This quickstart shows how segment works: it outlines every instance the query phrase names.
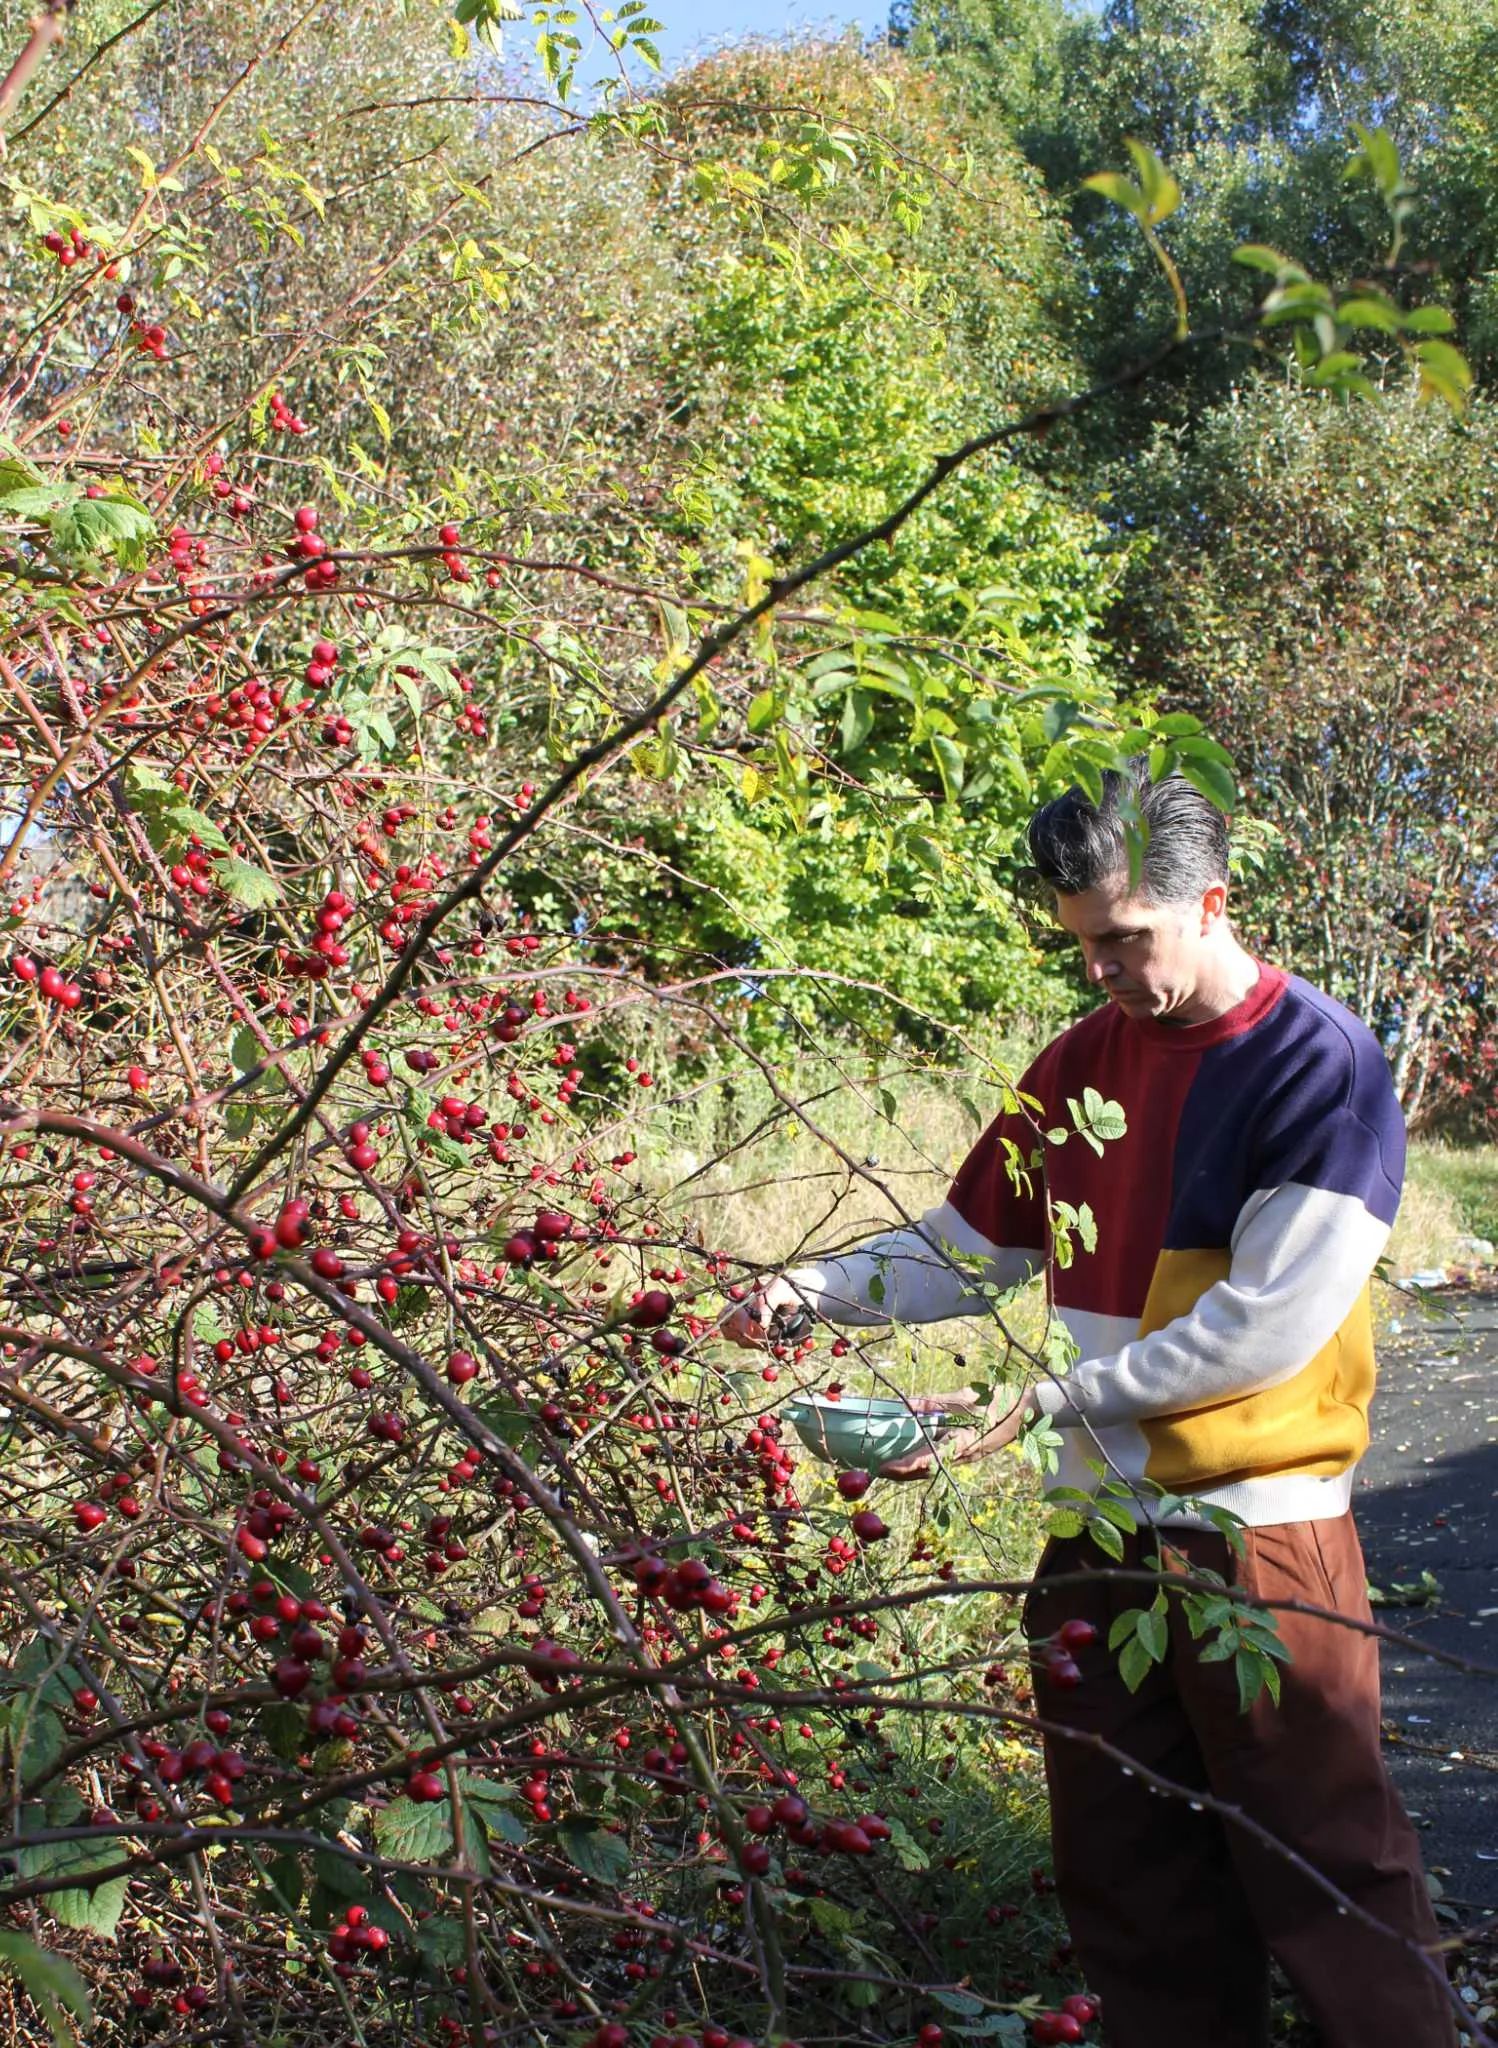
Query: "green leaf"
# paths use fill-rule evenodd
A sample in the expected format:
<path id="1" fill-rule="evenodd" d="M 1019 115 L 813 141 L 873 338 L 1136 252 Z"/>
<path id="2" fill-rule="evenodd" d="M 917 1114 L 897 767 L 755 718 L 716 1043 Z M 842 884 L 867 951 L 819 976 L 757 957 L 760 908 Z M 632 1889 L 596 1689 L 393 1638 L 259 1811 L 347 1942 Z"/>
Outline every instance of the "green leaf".
<path id="1" fill-rule="evenodd" d="M 1163 1662 L 1167 1652 L 1169 1636 L 1167 1615 L 1147 1609 L 1140 1614 L 1136 1630 L 1137 1637 L 1152 1660 L 1157 1663 Z"/>
<path id="2" fill-rule="evenodd" d="M 1415 308 L 1403 317 L 1403 324 L 1406 330 L 1417 334 L 1438 335 L 1453 332 L 1455 325 L 1454 317 L 1446 308 L 1432 305 Z"/>
<path id="3" fill-rule="evenodd" d="M 1148 208 L 1146 217 L 1149 225 L 1157 225 L 1178 209 L 1182 200 L 1178 182 L 1152 148 L 1133 138 L 1125 138 L 1125 146 L 1134 164 Z"/>
<path id="4" fill-rule="evenodd" d="M 1368 297 L 1357 297 L 1342 302 L 1337 309 L 1337 318 L 1342 325 L 1356 329 L 1371 329 L 1393 333 L 1398 332 L 1402 323 L 1398 309 L 1387 300 Z"/>
<path id="5" fill-rule="evenodd" d="M 60 1924 L 113 1940 L 126 1901 L 127 1877 L 121 1875 L 90 1889 L 63 1888 L 48 1895 L 44 1907 Z"/>
<path id="6" fill-rule="evenodd" d="M 1127 1120 L 1122 1105 L 1115 1101 L 1105 1099 L 1095 1087 L 1088 1086 L 1084 1089 L 1083 1104 L 1087 1121 L 1094 1132 L 1105 1141 L 1117 1141 L 1127 1134 Z"/>
<path id="7" fill-rule="evenodd" d="M 515 1846 L 522 1846 L 529 1839 L 525 1823 L 511 1807 L 516 1795 L 513 1785 L 505 1783 L 464 1773 L 459 1780 L 464 1800 L 490 1836 L 499 1838 Z"/>
<path id="8" fill-rule="evenodd" d="M 23 1845 L 14 1853 L 17 1873 L 27 1879 L 70 1879 L 43 1897 L 43 1908 L 62 1924 L 112 1939 L 125 1902 L 127 1880 L 123 1874 L 91 1887 L 88 1875 L 120 1860 L 121 1844 L 113 1835 L 107 1839 L 37 1842 Z M 76 1825 L 82 1814 L 81 1802 L 72 1788 L 64 1786 L 43 1804 L 23 1808 L 21 1833 L 25 1836 L 27 1818 L 48 1828 Z"/>
<path id="9" fill-rule="evenodd" d="M 1139 1620 L 1144 1611 L 1138 1607 L 1120 1612 L 1115 1618 L 1110 1627 L 1107 1639 L 1107 1646 L 1111 1649 L 1116 1649 L 1127 1640 L 1133 1637 L 1137 1632 Z"/>
<path id="10" fill-rule="evenodd" d="M 1235 1663 L 1235 1671 L 1238 1687 L 1240 1711 L 1247 1712 L 1263 1691 L 1268 1690 L 1272 1700 L 1277 1706 L 1280 1696 L 1280 1674 L 1274 1662 L 1257 1651 L 1240 1648 Z"/>
<path id="11" fill-rule="evenodd" d="M 1119 1659 L 1119 1671 L 1125 1685 L 1130 1692 L 1136 1692 L 1153 1665 L 1152 1659 L 1137 1634 L 1125 1645 Z"/>
<path id="12" fill-rule="evenodd" d="M 41 1702 L 65 1712 L 71 1708 L 73 1694 L 84 1680 L 68 1663 L 58 1661 L 56 1654 L 41 1636 L 33 1634 L 25 1639 L 8 1665 L 0 1673 L 0 1691 L 38 1694 Z"/>
<path id="13" fill-rule="evenodd" d="M 1440 398 L 1455 410 L 1461 410 L 1473 382 L 1471 369 L 1460 352 L 1447 341 L 1429 340 L 1417 344 L 1414 352 L 1420 368 L 1420 392 L 1422 399 Z"/>
<path id="14" fill-rule="evenodd" d="M 1237 807 L 1238 791 L 1234 775 L 1215 759 L 1198 754 L 1180 755 L 1179 764 L 1182 775 L 1223 812 L 1229 814 Z"/>
<path id="15" fill-rule="evenodd" d="M 1238 246 L 1232 253 L 1232 261 L 1274 275 L 1280 282 L 1309 282 L 1309 275 L 1300 265 L 1268 245 L 1247 244 Z"/>
<path id="16" fill-rule="evenodd" d="M 855 752 L 865 743 L 874 727 L 874 715 L 872 701 L 867 691 L 860 689 L 849 689 L 844 697 L 840 725 L 840 735 L 842 751 L 849 754 Z"/>
<path id="17" fill-rule="evenodd" d="M 432 1916 L 418 1924 L 416 1931 L 416 1945 L 421 1954 L 434 1965 L 444 1969 L 463 1960 L 466 1950 L 464 1926 L 460 1917 L 450 1914 Z"/>
<path id="18" fill-rule="evenodd" d="M 273 1753 L 284 1762 L 293 1763 L 307 1745 L 306 1714 L 288 1701 L 268 1702 L 261 1707 L 258 1718 L 259 1724 Z"/>
<path id="19" fill-rule="evenodd" d="M 776 689 L 767 689 L 759 693 L 750 704 L 746 721 L 748 730 L 755 734 L 765 731 L 778 722 L 783 715 L 785 707 L 784 695 Z"/>
<path id="20" fill-rule="evenodd" d="M 950 738 L 940 734 L 931 736 L 929 744 L 941 778 L 947 802 L 956 802 L 962 790 L 966 771 L 965 750 Z"/>
<path id="21" fill-rule="evenodd" d="M 281 891 L 275 879 L 263 869 L 236 856 L 230 855 L 215 863 L 214 876 L 220 887 L 235 901 L 248 909 L 270 908 L 281 900 Z"/>
<path id="22" fill-rule="evenodd" d="M 1150 210 L 1144 192 L 1123 173 L 1105 172 L 1090 176 L 1082 180 L 1083 188 L 1095 192 L 1126 210 L 1140 220 L 1144 220 Z"/>
<path id="23" fill-rule="evenodd" d="M 561 1846 L 572 1862 L 587 1875 L 602 1882 L 616 1884 L 622 1881 L 630 1869 L 629 1847 L 622 1838 L 584 1821 L 569 1820 L 562 1823 L 558 1831 Z"/>
<path id="24" fill-rule="evenodd" d="M 373 1818 L 375 1838 L 382 1853 L 393 1860 L 414 1863 L 429 1863 L 450 1855 L 453 1845 L 451 1805 L 447 1798 L 430 1802 L 416 1802 L 403 1796 L 392 1801 Z"/>
<path id="25" fill-rule="evenodd" d="M 74 2048 L 78 2038 L 65 2016 L 69 2010 L 89 2029 L 92 2024 L 92 2009 L 85 1984 L 71 1963 L 43 1948 L 26 1935 L 12 1928 L 0 1928 L 0 1969 L 16 1980 L 39 2010 L 58 2048 Z"/>
<path id="26" fill-rule="evenodd" d="M 33 1780 L 48 1771 L 60 1755 L 64 1745 L 64 1727 L 58 1715 L 30 1698 L 19 1698 L 0 1712 L 0 1728 L 4 1729 L 6 1750 L 15 1759 L 22 1782 Z"/>

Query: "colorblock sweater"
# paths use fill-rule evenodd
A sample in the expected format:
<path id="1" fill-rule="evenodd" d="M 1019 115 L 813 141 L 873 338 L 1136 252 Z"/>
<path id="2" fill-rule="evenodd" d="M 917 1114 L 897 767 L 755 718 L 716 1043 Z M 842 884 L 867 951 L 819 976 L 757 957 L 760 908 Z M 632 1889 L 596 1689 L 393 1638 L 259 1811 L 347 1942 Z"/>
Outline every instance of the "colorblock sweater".
<path id="1" fill-rule="evenodd" d="M 1014 1286 L 1045 1263 L 1047 1201 L 1090 1206 L 1098 1227 L 1097 1247 L 1052 1270 L 1053 1304 L 1081 1353 L 1066 1376 L 1036 1390 L 1065 1445 L 1054 1484 L 1096 1490 L 1095 1460 L 1117 1476 L 1225 1507 L 1254 1525 L 1338 1516 L 1350 1503 L 1353 1469 L 1365 1448 L 1375 1371 L 1369 1283 L 1398 1209 L 1405 1158 L 1404 1125 L 1383 1053 L 1373 1035 L 1342 1006 L 1298 978 L 1261 963 L 1258 982 L 1232 1011 L 1201 1025 L 1171 1025 L 1102 1006 L 1061 1035 L 1035 1060 L 1019 1087 L 1044 1105 L 1040 1128 L 1072 1127 L 1067 1101 L 1092 1088 L 1124 1109 L 1127 1133 L 1095 1150 L 1078 1133 L 1043 1145 L 1024 1114 L 1000 1115 L 974 1146 L 943 1201 L 919 1222 L 787 1276 L 832 1323 L 924 1322 L 987 1310 L 977 1285 Z M 1040 1145 L 1043 1166 L 1015 1179 L 1007 1139 L 1027 1161 Z M 1145 1485 L 1133 1512 L 1154 1519 Z"/>

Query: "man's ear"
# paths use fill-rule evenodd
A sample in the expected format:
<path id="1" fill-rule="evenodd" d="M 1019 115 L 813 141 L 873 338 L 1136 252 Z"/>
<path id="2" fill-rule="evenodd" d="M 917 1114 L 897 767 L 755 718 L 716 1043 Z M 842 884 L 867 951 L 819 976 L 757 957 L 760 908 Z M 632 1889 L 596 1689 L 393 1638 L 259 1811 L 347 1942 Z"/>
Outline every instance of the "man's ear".
<path id="1" fill-rule="evenodd" d="M 1204 937 L 1220 922 L 1225 913 L 1228 890 L 1225 882 L 1215 882 L 1207 888 L 1202 897 L 1201 916 L 1201 932 Z"/>

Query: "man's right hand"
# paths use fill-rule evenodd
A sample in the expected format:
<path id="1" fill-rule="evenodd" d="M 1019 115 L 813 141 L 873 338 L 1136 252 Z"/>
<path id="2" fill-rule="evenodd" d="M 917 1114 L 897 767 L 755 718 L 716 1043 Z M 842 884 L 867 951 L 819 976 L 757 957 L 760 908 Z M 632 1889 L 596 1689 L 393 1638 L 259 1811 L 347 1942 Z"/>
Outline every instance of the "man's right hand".
<path id="1" fill-rule="evenodd" d="M 777 1341 L 774 1325 L 777 1311 L 789 1322 L 805 1305 L 797 1290 L 782 1276 L 768 1276 L 757 1281 L 744 1301 L 733 1305 L 720 1319 L 719 1328 L 723 1335 L 742 1348 L 766 1348 Z"/>

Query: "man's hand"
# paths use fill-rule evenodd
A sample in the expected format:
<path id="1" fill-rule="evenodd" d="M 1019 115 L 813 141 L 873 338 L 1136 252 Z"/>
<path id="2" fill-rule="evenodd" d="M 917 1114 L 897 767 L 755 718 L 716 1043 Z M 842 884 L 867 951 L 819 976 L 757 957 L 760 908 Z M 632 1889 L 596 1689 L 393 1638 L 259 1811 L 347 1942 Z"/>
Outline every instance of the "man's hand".
<path id="1" fill-rule="evenodd" d="M 882 1466 L 875 1476 L 882 1479 L 911 1480 L 926 1478 L 936 1471 L 938 1463 L 959 1464 L 992 1454 L 1014 1440 L 1028 1421 L 1039 1411 L 1033 1395 L 1027 1393 L 996 1419 L 987 1419 L 978 1425 L 944 1433 L 936 1446 L 911 1452 Z M 939 1396 L 913 1397 L 909 1404 L 916 1412 L 931 1413 L 946 1405 Z"/>
<path id="2" fill-rule="evenodd" d="M 771 1276 L 758 1281 L 745 1301 L 734 1305 L 719 1319 L 719 1331 L 740 1348 L 766 1348 L 777 1341 L 774 1325 L 777 1312 L 783 1312 L 788 1322 L 806 1306 L 794 1287 L 783 1277 Z"/>

